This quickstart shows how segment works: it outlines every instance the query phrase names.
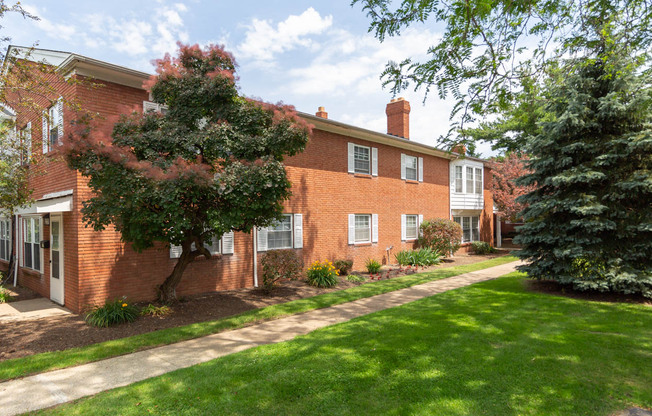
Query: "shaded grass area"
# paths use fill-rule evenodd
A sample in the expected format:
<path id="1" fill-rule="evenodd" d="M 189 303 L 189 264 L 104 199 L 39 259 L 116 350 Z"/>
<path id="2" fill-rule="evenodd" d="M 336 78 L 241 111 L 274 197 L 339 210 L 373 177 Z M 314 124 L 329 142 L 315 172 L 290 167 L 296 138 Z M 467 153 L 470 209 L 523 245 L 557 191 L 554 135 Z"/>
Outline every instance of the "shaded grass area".
<path id="1" fill-rule="evenodd" d="M 268 320 L 344 303 L 432 281 L 515 261 L 515 257 L 505 256 L 478 263 L 439 269 L 428 272 L 365 284 L 352 288 L 248 311 L 234 316 L 213 321 L 202 322 L 175 328 L 171 328 L 61 351 L 49 352 L 0 362 L 0 381 L 26 376 L 31 374 L 83 364 L 158 346 L 164 345 L 238 328 Z"/>
<path id="2" fill-rule="evenodd" d="M 147 414 L 170 415 L 227 414 L 238 415 L 296 415 L 317 414 L 370 415 L 607 415 L 633 405 L 652 407 L 652 314 L 649 306 L 632 304 L 611 304 L 563 298 L 528 291 L 523 288 L 523 274 L 514 273 L 502 278 L 451 291 L 402 306 L 357 318 L 349 322 L 325 328 L 287 342 L 259 347 L 104 393 L 39 413 L 49 415 L 126 415 Z"/>

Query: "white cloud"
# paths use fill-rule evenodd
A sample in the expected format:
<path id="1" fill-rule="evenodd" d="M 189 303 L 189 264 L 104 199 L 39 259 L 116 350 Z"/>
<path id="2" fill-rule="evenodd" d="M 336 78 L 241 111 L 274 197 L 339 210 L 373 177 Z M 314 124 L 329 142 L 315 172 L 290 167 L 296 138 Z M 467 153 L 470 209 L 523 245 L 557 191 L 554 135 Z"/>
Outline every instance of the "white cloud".
<path id="1" fill-rule="evenodd" d="M 381 44 L 372 35 L 355 36 L 348 32 L 344 31 L 329 33 L 329 37 L 333 38 L 328 47 L 324 49 L 306 66 L 289 70 L 290 81 L 289 86 L 296 94 L 314 94 L 325 93 L 342 95 L 350 93 L 352 89 L 361 94 L 377 92 L 382 89 L 382 83 L 378 77 L 389 60 L 398 61 L 408 56 L 417 57 L 426 49 L 428 45 L 434 44 L 439 36 L 427 30 L 407 30 L 400 37 L 390 38 Z"/>
<path id="2" fill-rule="evenodd" d="M 77 32 L 75 27 L 66 22 L 66 24 L 59 23 L 55 23 L 43 17 L 42 17 L 45 13 L 33 6 L 23 5 L 24 9 L 31 14 L 35 16 L 39 16 L 39 20 L 35 24 L 50 37 L 52 38 L 70 41 Z"/>
<path id="3" fill-rule="evenodd" d="M 333 19 L 331 15 L 322 18 L 316 10 L 310 7 L 300 15 L 291 15 L 285 20 L 273 27 L 272 22 L 265 20 L 253 19 L 249 26 L 244 40 L 237 48 L 237 55 L 242 59 L 251 59 L 264 62 L 272 62 L 276 55 L 293 49 L 297 47 L 309 47 L 313 45 L 313 41 L 309 36 L 321 34 L 332 25 Z"/>

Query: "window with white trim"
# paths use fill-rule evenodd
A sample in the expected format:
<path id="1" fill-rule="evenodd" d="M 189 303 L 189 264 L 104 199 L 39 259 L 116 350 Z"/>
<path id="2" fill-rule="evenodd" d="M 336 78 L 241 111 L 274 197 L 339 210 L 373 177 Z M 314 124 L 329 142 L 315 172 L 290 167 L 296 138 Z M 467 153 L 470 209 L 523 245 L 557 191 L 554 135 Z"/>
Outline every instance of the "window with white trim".
<path id="1" fill-rule="evenodd" d="M 257 227 L 257 247 L 258 251 L 265 251 L 279 249 L 303 248 L 303 214 L 283 214 L 282 218 L 271 225 L 267 227 Z"/>
<path id="2" fill-rule="evenodd" d="M 454 168 L 454 176 L 452 185 L 455 193 L 461 193 L 482 195 L 483 191 L 483 168 L 474 166 L 464 165 L 456 165 Z"/>
<path id="3" fill-rule="evenodd" d="M 480 168 L 475 168 L 475 193 L 478 194 L 482 194 L 483 179 L 482 174 L 482 169 Z"/>
<path id="4" fill-rule="evenodd" d="M 40 217 L 24 217 L 22 220 L 22 232 L 23 250 L 22 263 L 24 267 L 38 271 L 42 270 L 40 239 L 42 232 L 42 222 Z"/>
<path id="5" fill-rule="evenodd" d="M 9 261 L 11 253 L 11 220 L 4 219 L 0 219 L 0 260 Z"/>
<path id="6" fill-rule="evenodd" d="M 284 249 L 293 248 L 293 227 L 292 214 L 284 214 L 281 220 L 276 222 L 267 228 L 267 246 L 269 250 L 278 249 Z"/>
<path id="7" fill-rule="evenodd" d="M 371 148 L 364 146 L 354 145 L 354 149 L 353 153 L 354 157 L 354 172 L 362 174 L 371 174 Z"/>
<path id="8" fill-rule="evenodd" d="M 418 161 L 417 157 L 413 156 L 405 155 L 405 170 L 406 180 L 418 181 Z"/>
<path id="9" fill-rule="evenodd" d="M 63 118 L 63 99 L 61 98 L 45 112 L 44 111 L 42 123 L 42 145 L 44 154 L 50 152 L 53 148 L 61 143 L 63 136 L 63 127 L 64 123 Z"/>
<path id="10" fill-rule="evenodd" d="M 463 232 L 462 242 L 465 243 L 467 242 L 480 241 L 479 224 L 479 216 L 454 216 L 453 219 L 456 222 L 461 225 Z"/>
<path id="11" fill-rule="evenodd" d="M 26 126 L 20 131 L 21 145 L 21 164 L 29 164 L 31 159 L 32 145 L 31 122 L 28 122 Z"/>
<path id="12" fill-rule="evenodd" d="M 455 166 L 455 192 L 458 193 L 463 193 L 463 167 L 461 166 Z"/>
<path id="13" fill-rule="evenodd" d="M 418 215 L 406 215 L 405 220 L 406 221 L 405 228 L 405 236 L 407 240 L 417 239 L 418 235 Z"/>
<path id="14" fill-rule="evenodd" d="M 223 254 L 234 254 L 234 231 L 223 234 L 221 238 L 213 236 L 210 242 L 204 242 L 204 246 L 212 255 Z M 170 258 L 180 258 L 182 251 L 182 246 L 178 245 L 170 245 Z M 193 242 L 190 249 L 195 251 L 195 245 Z"/>
<path id="15" fill-rule="evenodd" d="M 371 215 L 367 214 L 355 214 L 355 243 L 371 243 Z"/>

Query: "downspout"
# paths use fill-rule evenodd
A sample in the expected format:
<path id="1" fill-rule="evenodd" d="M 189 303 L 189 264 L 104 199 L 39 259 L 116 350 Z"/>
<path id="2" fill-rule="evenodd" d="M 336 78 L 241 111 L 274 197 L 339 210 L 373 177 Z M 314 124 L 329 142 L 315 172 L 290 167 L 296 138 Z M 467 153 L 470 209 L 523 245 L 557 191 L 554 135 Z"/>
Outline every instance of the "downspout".
<path id="1" fill-rule="evenodd" d="M 20 235 L 19 228 L 19 217 L 16 213 L 15 218 L 15 225 L 13 238 L 12 240 L 15 245 L 16 249 L 14 250 L 15 254 L 14 263 L 14 282 L 13 284 L 15 288 L 17 286 L 18 270 L 20 254 L 19 250 L 21 245 L 18 240 L 18 235 Z"/>
<path id="2" fill-rule="evenodd" d="M 254 287 L 258 288 L 258 281 L 257 260 L 257 227 L 253 227 L 252 233 L 253 239 L 253 269 Z"/>

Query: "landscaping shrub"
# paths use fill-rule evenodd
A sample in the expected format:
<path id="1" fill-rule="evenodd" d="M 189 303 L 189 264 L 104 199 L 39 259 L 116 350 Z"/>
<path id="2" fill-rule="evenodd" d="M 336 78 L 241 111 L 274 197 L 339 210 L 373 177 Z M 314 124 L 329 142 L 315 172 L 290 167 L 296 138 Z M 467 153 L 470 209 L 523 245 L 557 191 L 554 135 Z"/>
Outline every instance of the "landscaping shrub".
<path id="1" fill-rule="evenodd" d="M 498 250 L 490 245 L 488 242 L 476 241 L 471 243 L 471 247 L 472 251 L 476 254 L 487 254 L 496 253 Z"/>
<path id="2" fill-rule="evenodd" d="M 98 327 L 107 327 L 118 324 L 135 321 L 137 319 L 139 312 L 137 307 L 132 304 L 129 304 L 125 298 L 121 298 L 113 301 L 108 301 L 102 306 L 96 306 L 86 315 L 85 319 L 88 324 Z"/>
<path id="3" fill-rule="evenodd" d="M 350 282 L 357 283 L 361 283 L 367 280 L 367 279 L 361 276 L 355 275 L 349 275 L 348 274 L 347 279 Z"/>
<path id="4" fill-rule="evenodd" d="M 12 298 L 9 293 L 9 291 L 1 286 L 0 287 L 0 304 L 5 303 L 6 303 L 12 300 Z"/>
<path id="5" fill-rule="evenodd" d="M 381 263 L 377 261 L 374 259 L 368 259 L 365 265 L 367 270 L 370 274 L 374 274 L 378 273 L 381 267 Z"/>
<path id="6" fill-rule="evenodd" d="M 338 271 L 332 262 L 326 260 L 323 262 L 315 261 L 307 271 L 307 280 L 310 285 L 322 288 L 327 288 L 335 286 L 338 281 L 337 277 L 338 275 Z"/>
<path id="7" fill-rule="evenodd" d="M 433 219 L 423 221 L 420 227 L 421 235 L 419 239 L 419 245 L 424 248 L 430 248 L 437 251 L 445 256 L 451 255 L 460 248 L 462 236 L 462 229 L 460 225 L 452 220 L 444 219 Z"/>
<path id="8" fill-rule="evenodd" d="M 145 315 L 153 316 L 158 317 L 164 316 L 170 314 L 172 310 L 168 305 L 157 306 L 149 303 L 146 307 L 142 308 L 140 314 L 144 316 Z"/>
<path id="9" fill-rule="evenodd" d="M 351 270 L 353 264 L 353 260 L 337 260 L 334 262 L 334 266 L 339 270 L 339 275 L 342 276 L 346 276 Z"/>
<path id="10" fill-rule="evenodd" d="M 276 285 L 280 281 L 284 279 L 295 280 L 300 277 L 303 267 L 303 261 L 294 250 L 273 250 L 265 253 L 261 259 L 262 270 L 263 290 L 270 292 Z"/>
<path id="11" fill-rule="evenodd" d="M 436 250 L 429 248 L 423 248 L 418 250 L 406 250 L 396 253 L 395 256 L 397 263 L 402 266 L 408 265 L 425 266 L 435 265 L 441 263 L 441 253 Z"/>

